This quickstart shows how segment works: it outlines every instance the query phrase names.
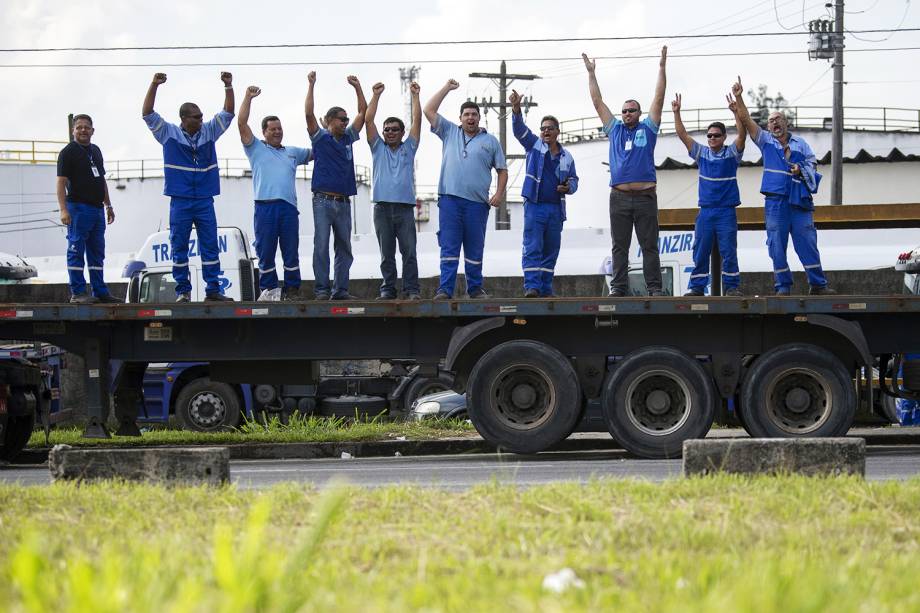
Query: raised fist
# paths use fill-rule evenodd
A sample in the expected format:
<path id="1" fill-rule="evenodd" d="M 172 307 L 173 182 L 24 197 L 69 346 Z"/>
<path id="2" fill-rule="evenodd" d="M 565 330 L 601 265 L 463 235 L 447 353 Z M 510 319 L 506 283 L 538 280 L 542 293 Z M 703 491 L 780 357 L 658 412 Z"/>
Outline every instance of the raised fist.
<path id="1" fill-rule="evenodd" d="M 460 87 L 459 86 L 459 82 L 453 79 L 449 79 L 446 84 L 446 86 L 450 91 L 455 90 Z"/>
<path id="2" fill-rule="evenodd" d="M 314 71 L 310 71 L 307 76 L 308 81 L 310 85 L 311 85 L 315 84 L 316 80 L 316 72 Z"/>
<path id="3" fill-rule="evenodd" d="M 224 84 L 228 87 L 232 85 L 232 73 L 224 71 L 220 73 L 220 78 Z"/>
<path id="4" fill-rule="evenodd" d="M 353 75 L 349 75 L 347 78 L 347 81 L 351 86 L 356 88 L 360 86 L 360 83 L 357 77 Z"/>
<path id="5" fill-rule="evenodd" d="M 420 92 L 420 87 L 418 83 L 413 81 L 410 85 L 410 92 L 414 95 L 418 95 Z"/>
<path id="6" fill-rule="evenodd" d="M 161 85 L 167 81 L 167 75 L 164 73 L 155 73 L 153 77 L 153 83 L 157 85 Z"/>
<path id="7" fill-rule="evenodd" d="M 381 82 L 377 82 L 379 83 L 374 84 L 372 88 L 372 90 L 373 94 L 378 96 L 384 91 L 385 87 L 385 85 Z"/>
<path id="8" fill-rule="evenodd" d="M 246 95 L 252 98 L 259 96 L 261 92 L 260 88 L 256 86 L 249 86 L 246 90 Z"/>

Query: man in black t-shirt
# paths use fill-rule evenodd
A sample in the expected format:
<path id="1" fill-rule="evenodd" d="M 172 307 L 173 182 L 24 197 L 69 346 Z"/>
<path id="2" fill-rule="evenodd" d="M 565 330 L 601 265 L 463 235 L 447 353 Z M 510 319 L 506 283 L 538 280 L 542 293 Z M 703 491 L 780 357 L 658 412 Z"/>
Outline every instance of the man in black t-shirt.
<path id="1" fill-rule="evenodd" d="M 60 211 L 61 223 L 68 228 L 67 264 L 72 303 L 87 304 L 98 302 L 115 303 L 122 302 L 110 294 L 103 278 L 103 269 L 105 245 L 104 235 L 106 224 L 114 223 L 114 215 L 105 178 L 102 153 L 99 148 L 89 142 L 94 132 L 92 120 L 88 115 L 81 114 L 74 117 L 73 130 L 73 140 L 59 153 L 57 165 L 57 181 L 56 190 Z M 84 252 L 92 289 L 92 294 L 86 293 L 86 281 L 83 274 L 84 264 Z"/>

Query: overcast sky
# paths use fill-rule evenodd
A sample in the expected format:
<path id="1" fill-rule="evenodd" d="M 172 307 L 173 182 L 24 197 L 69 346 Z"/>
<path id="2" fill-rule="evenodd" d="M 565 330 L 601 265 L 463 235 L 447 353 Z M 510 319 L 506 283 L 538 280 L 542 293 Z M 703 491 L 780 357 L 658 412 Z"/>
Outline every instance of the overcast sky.
<path id="1" fill-rule="evenodd" d="M 398 67 L 419 65 L 423 102 L 451 76 L 462 84 L 444 103 L 444 114 L 454 120 L 465 97 L 497 97 L 497 88 L 487 80 L 468 78 L 470 71 L 497 72 L 500 58 L 509 60 L 509 72 L 541 74 L 542 79 L 516 85 L 540 104 L 529 123 L 550 112 L 562 120 L 593 116 L 583 65 L 577 57 L 583 49 L 593 56 L 654 56 L 628 60 L 598 59 L 598 76 L 604 96 L 615 112 L 624 98 L 637 98 L 647 108 L 652 95 L 660 45 L 669 44 L 668 98 L 681 91 L 685 108 L 721 106 L 735 75 L 741 73 L 746 89 L 763 83 L 799 105 L 831 105 L 831 64 L 806 58 L 807 35 L 792 36 L 499 44 L 270 49 L 181 50 L 94 52 L 0 53 L 0 72 L 6 93 L 0 120 L 0 139 L 65 140 L 67 113 L 83 111 L 94 116 L 97 142 L 108 160 L 160 157 L 160 150 L 140 119 L 141 102 L 153 72 L 163 70 L 170 80 L 160 89 L 156 109 L 175 122 L 179 103 L 193 100 L 209 115 L 217 111 L 222 101 L 221 67 L 233 72 L 238 103 L 245 85 L 258 84 L 264 92 L 254 103 L 253 126 L 263 114 L 279 114 L 285 127 L 285 143 L 303 145 L 307 140 L 302 111 L 308 70 L 317 70 L 317 109 L 340 104 L 354 114 L 355 100 L 345 75 L 357 74 L 368 93 L 374 81 L 387 84 L 379 116 L 403 113 Z M 745 1 L 621 0 L 617 2 L 453 0 L 386 2 L 360 0 L 349 2 L 181 2 L 4 0 L 0 15 L 3 48 L 112 46 L 344 43 L 699 34 L 807 31 L 802 22 L 828 15 L 823 2 L 794 0 Z M 920 108 L 919 50 L 891 52 L 854 52 L 846 54 L 846 106 Z M 905 0 L 847 0 L 846 28 L 854 30 L 920 26 L 920 13 Z M 847 36 L 847 50 L 920 46 L 920 32 Z M 430 162 L 420 170 L 419 184 L 436 183 L 437 143 L 423 122 L 423 155 Z M 219 143 L 218 154 L 225 158 L 244 158 L 235 125 Z M 81 67 L 13 68 L 10 64 L 151 64 L 143 67 Z M 245 66 L 240 63 L 299 62 L 303 65 Z M 367 147 L 357 147 L 357 162 L 370 163 Z M 688 54 L 739 53 L 730 57 L 677 57 Z M 762 51 L 799 51 L 794 55 L 752 56 Z M 489 130 L 498 133 L 495 112 L 484 117 Z M 168 66 L 180 63 L 207 63 L 211 66 Z M 387 60 L 393 64 L 360 63 Z"/>

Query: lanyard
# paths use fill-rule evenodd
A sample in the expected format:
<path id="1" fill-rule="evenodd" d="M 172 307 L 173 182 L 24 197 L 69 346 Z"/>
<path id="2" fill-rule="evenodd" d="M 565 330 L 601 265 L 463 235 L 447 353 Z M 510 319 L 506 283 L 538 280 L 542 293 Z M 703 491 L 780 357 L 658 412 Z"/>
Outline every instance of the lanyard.
<path id="1" fill-rule="evenodd" d="M 460 127 L 461 135 L 463 139 L 463 148 L 462 157 L 465 159 L 468 155 L 467 150 L 467 146 L 481 133 L 478 132 L 468 140 L 467 140 L 465 131 Z"/>

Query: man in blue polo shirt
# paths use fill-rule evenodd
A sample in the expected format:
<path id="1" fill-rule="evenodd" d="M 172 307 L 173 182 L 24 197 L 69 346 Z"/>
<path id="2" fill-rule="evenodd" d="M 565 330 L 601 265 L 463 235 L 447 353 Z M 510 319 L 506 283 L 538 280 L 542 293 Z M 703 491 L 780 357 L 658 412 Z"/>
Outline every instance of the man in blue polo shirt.
<path id="1" fill-rule="evenodd" d="M 609 296 L 620 297 L 628 294 L 628 254 L 634 227 L 642 252 L 645 283 L 650 296 L 664 296 L 658 249 L 658 231 L 656 177 L 654 154 L 665 95 L 667 47 L 663 46 L 661 53 L 656 88 L 648 116 L 640 122 L 641 108 L 637 100 L 631 99 L 624 101 L 622 108 L 622 120 L 616 119 L 603 100 L 595 73 L 596 63 L 582 53 L 589 79 L 589 92 L 595 108 L 603 124 L 603 131 L 609 137 L 610 196 L 609 211 L 611 220 L 613 277 Z"/>
<path id="2" fill-rule="evenodd" d="M 813 194 L 817 192 L 821 176 L 817 171 L 817 162 L 813 151 L 804 139 L 789 133 L 785 115 L 780 112 L 771 113 L 767 122 L 767 130 L 762 130 L 751 117 L 743 99 L 743 89 L 740 78 L 732 86 L 732 92 L 737 100 L 738 116 L 761 151 L 764 169 L 760 192 L 765 196 L 765 218 L 768 251 L 773 263 L 776 295 L 790 295 L 793 282 L 786 255 L 790 233 L 794 248 L 805 270 L 812 295 L 836 294 L 829 286 L 821 265 L 813 219 Z"/>
<path id="3" fill-rule="evenodd" d="M 708 126 L 706 135 L 708 146 L 703 146 L 692 138 L 686 130 L 681 117 L 681 95 L 677 94 L 671 104 L 674 117 L 676 134 L 687 148 L 690 156 L 697 162 L 699 170 L 698 202 L 700 209 L 696 220 L 693 250 L 694 267 L 690 277 L 687 296 L 703 296 L 709 281 L 709 268 L 714 239 L 717 243 L 722 262 L 722 278 L 725 296 L 742 296 L 737 255 L 737 224 L 736 207 L 741 203 L 737 180 L 737 170 L 743 154 L 747 128 L 738 119 L 736 102 L 728 95 L 729 109 L 735 114 L 737 135 L 733 143 L 725 147 L 726 127 L 722 122 L 713 122 Z"/>
<path id="4" fill-rule="evenodd" d="M 385 88 L 383 82 L 373 85 L 373 94 L 365 114 L 366 137 L 372 152 L 373 160 L 373 179 L 374 223 L 381 255 L 381 271 L 383 279 L 380 289 L 379 299 L 395 299 L 397 276 L 395 253 L 398 244 L 402 260 L 403 292 L 409 300 L 420 300 L 420 293 L 416 250 L 414 161 L 420 138 L 421 122 L 421 111 L 419 99 L 420 86 L 414 82 L 410 84 L 412 114 L 409 135 L 404 141 L 405 125 L 398 117 L 389 117 L 383 121 L 383 138 L 378 134 L 375 121 L 380 96 Z"/>
<path id="5" fill-rule="evenodd" d="M 559 123 L 553 115 L 542 117 L 539 138 L 530 131 L 524 122 L 521 107 L 521 96 L 513 89 L 511 96 L 513 133 L 526 151 L 525 176 L 522 191 L 524 202 L 524 224 L 522 265 L 524 276 L 524 297 L 529 298 L 553 296 L 554 269 L 560 250 L 562 229 L 565 218 L 565 196 L 574 194 L 578 186 L 578 180 L 572 155 L 558 143 Z"/>
<path id="6" fill-rule="evenodd" d="M 142 114 L 145 122 L 163 149 L 165 186 L 164 194 L 170 197 L 170 247 L 173 265 L 172 273 L 176 283 L 177 302 L 189 302 L 191 297 L 191 284 L 189 270 L 189 240 L 193 224 L 197 234 L 202 267 L 202 275 L 206 283 L 206 301 L 233 301 L 228 297 L 223 295 L 219 280 L 220 267 L 214 197 L 220 193 L 219 176 L 215 142 L 227 130 L 234 115 L 234 97 L 231 72 L 221 72 L 221 79 L 224 84 L 225 96 L 223 109 L 208 122 L 202 123 L 203 114 L 196 104 L 188 102 L 181 104 L 179 111 L 181 126 L 168 123 L 153 109 L 157 90 L 168 79 L 164 73 L 155 73 L 144 100 Z"/>
<path id="7" fill-rule="evenodd" d="M 299 229 L 295 176 L 297 165 L 306 165 L 312 157 L 311 149 L 282 146 L 283 130 L 279 117 L 271 115 L 263 118 L 261 124 L 264 140 L 256 140 L 248 124 L 252 99 L 260 95 L 261 89 L 252 85 L 246 90 L 237 120 L 242 143 L 253 172 L 254 203 L 254 227 L 260 274 L 259 283 L 261 291 L 258 301 L 293 300 L 298 297 L 301 280 L 298 251 Z M 276 269 L 276 252 L 280 241 L 284 273 L 284 293 L 278 289 L 278 275 Z"/>
<path id="8" fill-rule="evenodd" d="M 326 128 L 321 128 L 314 113 L 314 87 L 317 74 L 312 70 L 308 75 L 308 91 L 305 103 L 305 112 L 308 130 L 313 145 L 314 165 L 311 186 L 313 193 L 314 239 L 313 267 L 315 282 L 314 294 L 316 300 L 345 300 L 356 299 L 348 292 L 350 267 L 353 261 L 351 246 L 351 197 L 357 194 L 352 145 L 358 138 L 364 123 L 364 115 L 367 105 L 359 80 L 354 76 L 348 76 L 347 81 L 355 89 L 358 106 L 357 115 L 349 127 L 347 112 L 339 106 L 331 107 L 324 117 Z M 329 239 L 330 229 L 334 238 L 334 287 L 330 287 L 329 272 Z"/>
<path id="9" fill-rule="evenodd" d="M 460 126 L 448 121 L 437 112 L 448 92 L 459 88 L 459 83 L 451 78 L 425 105 L 424 112 L 433 132 L 442 140 L 442 159 L 438 189 L 439 229 L 438 236 L 441 260 L 440 285 L 433 299 L 438 300 L 450 299 L 453 295 L 462 246 L 468 296 L 474 299 L 484 299 L 489 297 L 483 288 L 482 265 L 484 244 L 490 206 L 498 207 L 504 197 L 508 179 L 508 174 L 504 154 L 497 139 L 479 126 L 480 110 L 477 104 L 471 101 L 464 102 L 460 108 Z M 489 198 L 493 167 L 497 174 L 497 188 L 495 193 Z"/>

